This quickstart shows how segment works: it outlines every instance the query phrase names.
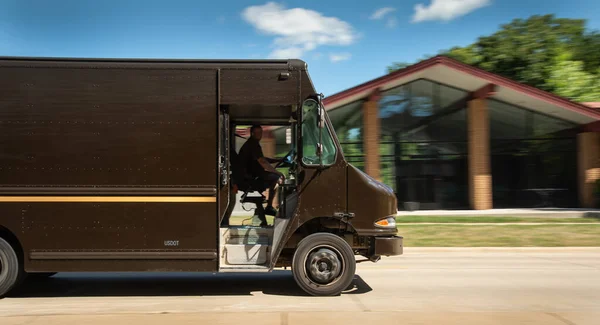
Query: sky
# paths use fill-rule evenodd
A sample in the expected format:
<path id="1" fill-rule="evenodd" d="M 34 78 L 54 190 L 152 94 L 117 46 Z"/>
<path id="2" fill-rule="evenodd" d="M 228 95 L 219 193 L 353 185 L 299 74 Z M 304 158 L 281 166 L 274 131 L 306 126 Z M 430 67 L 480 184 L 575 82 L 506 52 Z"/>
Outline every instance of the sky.
<path id="1" fill-rule="evenodd" d="M 328 96 L 385 74 L 387 66 L 394 62 L 414 62 L 428 55 L 434 55 L 445 49 L 472 44 L 479 36 L 492 34 L 502 25 L 516 18 L 527 18 L 532 15 L 554 14 L 558 17 L 586 19 L 588 28 L 600 30 L 600 0 L 377 0 L 363 1 L 341 0 L 230 1 L 176 0 L 163 1 L 151 0 L 0 0 L 0 56 L 128 58 L 263 59 L 272 58 L 298 58 L 307 62 L 311 78 L 317 90 Z"/>

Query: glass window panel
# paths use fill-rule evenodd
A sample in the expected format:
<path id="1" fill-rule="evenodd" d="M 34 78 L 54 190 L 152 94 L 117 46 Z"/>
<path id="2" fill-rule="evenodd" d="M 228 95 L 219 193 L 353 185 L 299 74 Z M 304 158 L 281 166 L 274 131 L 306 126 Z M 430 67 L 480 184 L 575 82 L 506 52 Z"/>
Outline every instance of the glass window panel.
<path id="1" fill-rule="evenodd" d="M 494 205 L 499 208 L 520 207 L 541 207 L 548 203 L 557 207 L 572 207 L 577 205 L 576 156 L 575 136 L 556 135 L 556 132 L 572 128 L 574 124 L 519 107 L 496 101 L 490 99 L 489 103 L 490 113 L 491 151 L 491 165 L 492 169 Z M 543 195 L 549 195 L 546 199 Z"/>
<path id="2" fill-rule="evenodd" d="M 537 137 L 550 135 L 554 133 L 575 127 L 576 125 L 570 122 L 562 120 L 552 117 L 536 113 L 533 113 L 533 136 Z"/>
<path id="3" fill-rule="evenodd" d="M 362 123 L 362 101 L 358 101 L 351 103 L 327 112 L 341 145 L 344 155 L 350 157 L 349 159 L 354 159 L 354 156 L 362 155 Z"/>
<path id="4" fill-rule="evenodd" d="M 530 136 L 527 125 L 527 111 L 517 107 L 493 100 L 488 100 L 490 128 L 490 139 L 512 139 L 525 138 Z"/>
<path id="5" fill-rule="evenodd" d="M 381 174 L 382 180 L 395 189 L 402 210 L 403 202 L 412 201 L 420 202 L 422 208 L 446 208 L 465 207 L 468 203 L 466 162 L 467 142 L 467 123 L 465 102 L 458 102 L 464 99 L 467 93 L 426 80 L 418 80 L 406 85 L 384 92 L 380 104 L 383 110 L 381 115 L 382 133 L 392 134 L 393 138 L 382 134 L 382 139 L 391 139 L 382 145 Z M 383 155 L 388 152 L 391 157 Z"/>
<path id="6" fill-rule="evenodd" d="M 424 80 L 418 80 L 410 84 L 411 105 L 410 110 L 411 116 L 417 118 L 421 118 L 431 116 L 435 114 L 436 109 L 434 91 L 434 83 Z"/>
<path id="7" fill-rule="evenodd" d="M 302 119 L 303 155 L 302 159 L 305 164 L 310 165 L 314 165 L 319 164 L 321 158 L 324 165 L 329 165 L 334 163 L 337 154 L 337 150 L 328 126 L 327 125 L 322 129 L 317 128 L 318 110 L 318 103 L 312 100 L 306 100 L 302 107 L 303 113 Z M 322 154 L 320 159 L 318 156 L 316 150 L 317 145 L 322 140 Z M 321 131 L 322 133 L 322 139 L 319 138 Z"/>
<path id="8" fill-rule="evenodd" d="M 412 141 L 467 141 L 467 132 L 466 109 L 463 107 L 448 114 L 448 112 L 440 113 L 424 123 L 419 127 L 409 131 L 404 134 L 404 139 Z"/>
<path id="9" fill-rule="evenodd" d="M 438 91 L 439 101 L 439 105 L 442 111 L 444 107 L 447 107 L 456 102 L 463 99 L 467 96 L 467 92 L 443 85 L 440 85 Z"/>
<path id="10" fill-rule="evenodd" d="M 407 86 L 400 86 L 383 92 L 381 98 L 379 102 L 379 118 L 389 118 L 396 115 L 401 115 L 406 112 L 410 105 L 410 97 L 409 90 Z"/>

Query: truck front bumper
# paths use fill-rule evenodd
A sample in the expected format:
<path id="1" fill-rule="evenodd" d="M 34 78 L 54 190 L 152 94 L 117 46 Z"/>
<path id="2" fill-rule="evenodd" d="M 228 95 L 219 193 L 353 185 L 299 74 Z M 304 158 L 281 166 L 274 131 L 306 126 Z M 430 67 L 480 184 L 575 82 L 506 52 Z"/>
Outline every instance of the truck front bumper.
<path id="1" fill-rule="evenodd" d="M 403 237 L 399 236 L 391 236 L 389 237 L 374 237 L 374 241 L 375 247 L 374 254 L 377 256 L 388 256 L 403 255 Z"/>

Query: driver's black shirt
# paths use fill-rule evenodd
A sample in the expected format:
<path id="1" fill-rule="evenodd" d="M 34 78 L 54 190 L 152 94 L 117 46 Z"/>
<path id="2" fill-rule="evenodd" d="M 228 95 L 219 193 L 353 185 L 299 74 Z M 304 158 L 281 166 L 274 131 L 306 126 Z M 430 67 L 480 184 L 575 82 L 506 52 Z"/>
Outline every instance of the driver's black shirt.
<path id="1" fill-rule="evenodd" d="M 251 137 L 244 143 L 239 152 L 239 156 L 240 162 L 243 167 L 245 176 L 256 177 L 264 173 L 264 169 L 258 161 L 259 158 L 264 157 L 259 141 Z"/>

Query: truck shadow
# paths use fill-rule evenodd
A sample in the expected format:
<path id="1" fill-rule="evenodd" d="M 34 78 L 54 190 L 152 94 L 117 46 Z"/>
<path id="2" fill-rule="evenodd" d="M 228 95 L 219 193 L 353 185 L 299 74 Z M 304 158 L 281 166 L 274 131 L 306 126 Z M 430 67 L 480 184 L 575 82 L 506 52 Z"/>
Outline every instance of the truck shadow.
<path id="1" fill-rule="evenodd" d="M 51 278 L 27 280 L 14 292 L 8 297 L 15 298 L 52 297 L 75 297 L 168 296 L 195 296 L 250 295 L 254 292 L 261 292 L 267 295 L 296 296 L 309 296 L 296 283 L 290 271 L 274 271 L 266 274 L 234 273 L 219 274 L 201 273 L 60 273 Z M 353 283 L 341 294 L 361 294 L 369 292 L 373 289 L 359 276 L 355 275 Z"/>

